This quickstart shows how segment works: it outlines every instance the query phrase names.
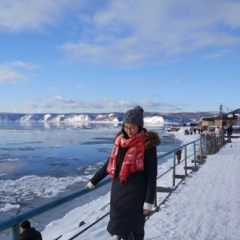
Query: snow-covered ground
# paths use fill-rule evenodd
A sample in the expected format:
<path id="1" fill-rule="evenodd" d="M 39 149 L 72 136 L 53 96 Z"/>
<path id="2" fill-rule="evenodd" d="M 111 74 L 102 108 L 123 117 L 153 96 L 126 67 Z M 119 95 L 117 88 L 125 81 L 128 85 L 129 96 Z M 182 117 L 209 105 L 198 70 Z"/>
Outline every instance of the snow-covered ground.
<path id="1" fill-rule="evenodd" d="M 145 240 L 159 239 L 170 240 L 216 240 L 238 240 L 240 235 L 240 230 L 238 225 L 240 221 L 239 208 L 240 210 L 240 189 L 237 182 L 240 178 L 240 138 L 233 138 L 232 142 L 224 146 L 217 154 L 208 156 L 206 162 L 200 166 L 199 170 L 190 174 L 167 199 L 164 203 L 160 205 L 160 211 L 155 213 L 147 220 L 145 228 Z M 69 239 L 96 220 L 105 215 L 109 210 L 109 193 L 69 212 L 61 219 L 51 222 L 42 232 L 43 240 L 52 240 L 62 236 L 59 240 L 64 240 Z M 91 228 L 79 236 L 74 239 L 79 240 L 85 240 L 97 239 L 99 240 L 116 239 L 107 233 L 106 228 L 108 220 L 108 216 Z M 175 133 L 176 137 L 181 139 L 185 143 L 195 140 L 200 135 L 183 135 L 184 128 Z M 80 227 L 79 226 L 80 221 L 84 221 L 86 224 Z M 159 204 L 162 198 L 158 197 Z"/>

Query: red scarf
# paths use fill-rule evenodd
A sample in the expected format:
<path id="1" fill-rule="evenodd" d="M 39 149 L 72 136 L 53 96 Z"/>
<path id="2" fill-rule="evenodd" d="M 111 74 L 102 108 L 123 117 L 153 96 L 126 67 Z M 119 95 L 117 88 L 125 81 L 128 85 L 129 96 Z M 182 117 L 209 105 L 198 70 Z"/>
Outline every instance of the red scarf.
<path id="1" fill-rule="evenodd" d="M 128 147 L 129 148 L 124 158 L 122 166 L 119 177 L 120 177 L 120 184 L 124 181 L 126 181 L 130 174 L 134 172 L 143 170 L 144 168 L 144 144 L 148 136 L 147 130 L 143 128 L 143 130 L 139 133 L 128 139 L 124 138 L 122 134 L 117 137 L 115 141 L 114 146 L 111 153 L 107 169 L 107 173 L 111 174 L 113 179 L 115 178 L 116 165 L 117 157 L 119 147 L 120 145 L 123 149 L 124 148 Z"/>

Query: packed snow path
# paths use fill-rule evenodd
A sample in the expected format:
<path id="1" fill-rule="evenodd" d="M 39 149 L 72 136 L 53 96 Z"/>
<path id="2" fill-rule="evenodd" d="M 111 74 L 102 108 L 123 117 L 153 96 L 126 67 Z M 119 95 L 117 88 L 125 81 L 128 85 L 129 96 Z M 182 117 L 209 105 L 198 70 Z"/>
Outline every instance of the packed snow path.
<path id="1" fill-rule="evenodd" d="M 186 179 L 169 198 L 165 204 L 161 206 L 160 212 L 153 215 L 146 225 L 146 239 L 187 240 L 208 240 L 212 239 L 217 240 L 235 240 L 240 239 L 240 230 L 239 226 L 240 220 L 240 189 L 239 185 L 240 175 L 240 142 L 237 140 L 233 140 L 233 143 L 229 143 L 216 154 L 208 156 L 205 164 L 202 165 L 198 171 L 191 174 Z"/>

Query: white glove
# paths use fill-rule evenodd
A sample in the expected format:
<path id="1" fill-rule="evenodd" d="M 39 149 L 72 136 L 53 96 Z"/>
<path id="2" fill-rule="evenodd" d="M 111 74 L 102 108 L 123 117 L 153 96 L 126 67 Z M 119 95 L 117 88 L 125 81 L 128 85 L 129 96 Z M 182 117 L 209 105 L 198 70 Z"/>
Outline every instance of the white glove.
<path id="1" fill-rule="evenodd" d="M 144 202 L 143 210 L 144 209 L 151 211 L 152 211 L 153 207 L 153 204 L 148 203 Z"/>
<path id="2" fill-rule="evenodd" d="M 91 189 L 95 187 L 91 182 L 88 182 L 87 186 L 86 184 L 86 188 Z"/>

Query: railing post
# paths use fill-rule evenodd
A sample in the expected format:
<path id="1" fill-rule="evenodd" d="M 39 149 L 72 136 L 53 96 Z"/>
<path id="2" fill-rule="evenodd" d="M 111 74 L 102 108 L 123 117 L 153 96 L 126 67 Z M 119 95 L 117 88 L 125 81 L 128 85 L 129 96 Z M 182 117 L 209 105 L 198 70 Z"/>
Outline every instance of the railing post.
<path id="1" fill-rule="evenodd" d="M 157 188 L 155 191 L 154 205 L 155 209 L 157 206 Z M 157 178 L 156 180 L 156 187 L 157 185 Z"/>
<path id="2" fill-rule="evenodd" d="M 196 169 L 197 168 L 196 163 L 196 143 L 194 141 L 194 168 Z"/>
<path id="3" fill-rule="evenodd" d="M 215 136 L 214 141 L 214 155 L 217 151 L 217 138 Z"/>
<path id="4" fill-rule="evenodd" d="M 207 155 L 210 153 L 207 151 L 209 151 L 208 147 L 208 143 L 207 136 L 205 136 L 204 143 L 205 141 L 206 154 Z"/>
<path id="5" fill-rule="evenodd" d="M 187 146 L 185 146 L 184 149 L 185 149 L 184 154 L 184 158 L 185 162 L 184 160 L 185 164 L 185 176 L 187 176 Z"/>
<path id="6" fill-rule="evenodd" d="M 205 138 L 206 150 L 207 148 L 206 154 L 209 155 L 210 153 L 210 142 L 207 138 L 207 135 Z"/>
<path id="7" fill-rule="evenodd" d="M 202 137 L 201 135 L 200 142 L 200 151 L 199 156 L 200 154 L 199 159 L 199 161 L 202 162 L 203 160 L 203 156 L 202 158 L 203 153 L 202 155 L 203 151 L 202 147 L 203 149 L 202 142 Z"/>
<path id="8" fill-rule="evenodd" d="M 176 155 L 174 151 L 173 154 L 173 176 L 172 174 L 173 180 L 173 188 L 175 185 L 175 171 L 176 173 L 175 169 L 176 157 Z"/>
<path id="9" fill-rule="evenodd" d="M 19 224 L 18 224 L 14 225 L 14 226 L 10 228 L 10 240 L 18 240 L 21 238 L 19 237 L 20 231 Z"/>

